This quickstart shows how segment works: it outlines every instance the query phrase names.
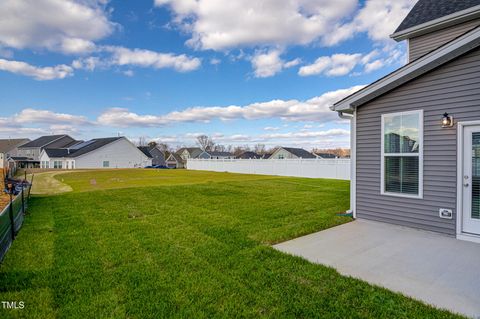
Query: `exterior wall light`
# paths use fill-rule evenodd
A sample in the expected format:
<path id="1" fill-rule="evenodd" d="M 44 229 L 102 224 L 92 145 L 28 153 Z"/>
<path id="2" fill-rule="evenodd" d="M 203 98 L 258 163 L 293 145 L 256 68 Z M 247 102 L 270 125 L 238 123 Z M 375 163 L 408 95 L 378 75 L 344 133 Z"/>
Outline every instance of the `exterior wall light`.
<path id="1" fill-rule="evenodd" d="M 453 117 L 449 115 L 449 114 L 445 112 L 443 115 L 442 120 L 442 127 L 444 128 L 453 127 L 454 124 Z"/>

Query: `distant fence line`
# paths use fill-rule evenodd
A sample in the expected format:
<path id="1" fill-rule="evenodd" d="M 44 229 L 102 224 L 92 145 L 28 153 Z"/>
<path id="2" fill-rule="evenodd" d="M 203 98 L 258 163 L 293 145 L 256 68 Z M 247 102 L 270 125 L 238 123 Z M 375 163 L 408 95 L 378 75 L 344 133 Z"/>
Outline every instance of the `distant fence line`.
<path id="1" fill-rule="evenodd" d="M 25 186 L 22 190 L 0 213 L 0 261 L 2 261 L 5 255 L 23 224 L 25 214 L 27 210 L 28 204 L 28 200 L 30 192 L 30 186 Z"/>
<path id="2" fill-rule="evenodd" d="M 220 172 L 242 173 L 247 174 L 272 175 L 313 178 L 324 178 L 346 180 L 350 180 L 350 159 L 188 159 L 186 168 L 192 170 L 200 170 Z"/>

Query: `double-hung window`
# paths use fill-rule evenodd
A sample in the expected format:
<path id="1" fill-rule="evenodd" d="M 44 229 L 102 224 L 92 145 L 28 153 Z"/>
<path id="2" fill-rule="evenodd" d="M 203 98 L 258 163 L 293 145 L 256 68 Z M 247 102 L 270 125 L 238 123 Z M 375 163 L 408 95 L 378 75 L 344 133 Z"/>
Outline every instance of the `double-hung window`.
<path id="1" fill-rule="evenodd" d="M 414 111 L 386 114 L 382 115 L 382 127 L 381 172 L 381 194 L 418 198 L 423 198 L 423 111 L 418 111 Z"/>

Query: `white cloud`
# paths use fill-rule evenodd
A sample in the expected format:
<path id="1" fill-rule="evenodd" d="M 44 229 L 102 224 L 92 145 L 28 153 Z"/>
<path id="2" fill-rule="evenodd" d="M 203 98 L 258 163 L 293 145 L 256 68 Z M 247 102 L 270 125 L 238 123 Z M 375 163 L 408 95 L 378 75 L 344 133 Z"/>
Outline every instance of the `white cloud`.
<path id="1" fill-rule="evenodd" d="M 327 122 L 336 119 L 336 114 L 328 109 L 332 104 L 346 96 L 362 88 L 364 86 L 356 86 L 351 88 L 327 92 L 320 96 L 305 101 L 291 100 L 274 100 L 266 102 L 254 103 L 244 106 L 240 106 L 232 105 L 228 106 L 198 107 L 189 108 L 182 111 L 177 111 L 162 115 L 140 115 L 123 108 L 113 108 L 108 110 L 101 114 L 97 120 L 99 124 L 104 125 L 123 127 L 145 126 L 156 127 L 182 122 L 208 122 L 215 119 L 225 120 L 242 119 L 252 120 L 256 119 L 275 118 L 279 118 L 283 120 L 298 121 L 310 121 Z"/>
<path id="2" fill-rule="evenodd" d="M 62 79 L 73 75 L 73 68 L 69 66 L 65 65 L 59 65 L 52 67 L 37 67 L 21 61 L 14 61 L 10 60 L 0 59 L 0 70 L 23 75 L 31 77 L 37 80 L 45 80 Z"/>
<path id="3" fill-rule="evenodd" d="M 155 0 L 155 6 L 168 6 L 174 14 L 174 23 L 178 24 L 185 31 L 190 32 L 192 37 L 186 42 L 195 48 L 221 50 L 240 47 L 261 45 L 270 46 L 296 44 L 307 44 L 321 38 L 334 30 L 337 23 L 349 15 L 356 9 L 357 0 L 291 0 L 287 1 L 269 0 L 260 1 L 256 0 L 229 1 L 227 6 L 224 0 Z"/>
<path id="4" fill-rule="evenodd" d="M 16 49 L 33 48 L 40 48 L 67 53 L 80 53 L 92 51 L 94 45 L 93 41 L 99 40 L 111 34 L 115 28 L 115 24 L 110 21 L 104 7 L 105 1 L 85 0 L 81 1 L 67 0 L 2 0 L 0 4 L 0 45 Z"/>
<path id="5" fill-rule="evenodd" d="M 315 75 L 324 74 L 328 76 L 341 76 L 350 73 L 361 60 L 363 56 L 360 54 L 335 54 L 331 56 L 326 56 L 320 57 L 312 64 L 303 66 L 299 70 L 298 74 L 302 76 L 308 76 Z"/>
<path id="6" fill-rule="evenodd" d="M 334 45 L 352 37 L 357 33 L 365 32 L 373 41 L 387 41 L 388 37 L 400 23 L 417 0 L 367 0 L 360 9 L 358 0 L 290 0 L 286 1 L 270 0 L 230 0 L 226 6 L 224 0 L 155 0 L 155 6 L 168 6 L 174 14 L 173 23 L 180 26 L 183 31 L 191 34 L 191 38 L 186 42 L 191 46 L 205 50 L 210 49 L 224 51 L 232 48 L 261 46 L 270 47 L 293 45 L 304 45 L 316 42 L 329 46 Z"/>
<path id="7" fill-rule="evenodd" d="M 303 139 L 308 138 L 331 137 L 336 136 L 350 136 L 350 130 L 340 129 L 332 129 L 325 131 L 319 131 L 297 132 L 280 133 L 266 134 L 259 136 L 266 139 L 288 139 L 299 138 Z"/>
<path id="8" fill-rule="evenodd" d="M 90 123 L 85 116 L 81 116 L 62 113 L 57 113 L 52 111 L 46 110 L 27 108 L 16 114 L 10 120 L 15 123 L 19 123 L 23 124 L 27 123 L 34 124 L 68 124 L 73 125 L 84 124 L 88 124 Z"/>
<path id="9" fill-rule="evenodd" d="M 338 23 L 336 26 L 336 31 L 326 35 L 323 39 L 324 45 L 334 45 L 353 37 L 356 33 L 366 32 L 373 41 L 383 42 L 390 41 L 389 37 L 400 24 L 417 1 L 415 0 L 367 0 L 364 6 L 356 14 L 352 21 L 345 23 Z"/>
<path id="10" fill-rule="evenodd" d="M 80 132 L 82 127 L 96 125 L 91 121 L 90 121 L 84 116 L 59 113 L 47 110 L 27 108 L 9 117 L 4 117 L 0 118 L 0 136 L 10 137 L 12 136 L 23 136 L 38 137 L 38 135 L 53 134 L 70 134 Z"/>
<path id="11" fill-rule="evenodd" d="M 274 127 L 268 126 L 270 127 L 265 127 L 264 130 L 267 131 L 275 131 L 280 130 L 280 127 Z"/>
<path id="12" fill-rule="evenodd" d="M 210 58 L 210 64 L 215 65 L 219 65 L 222 61 L 220 59 L 216 58 L 212 58 L 211 60 Z"/>
<path id="13" fill-rule="evenodd" d="M 290 68 L 295 66 L 301 63 L 301 60 L 299 58 L 286 62 L 280 57 L 282 51 L 278 50 L 272 50 L 268 52 L 257 51 L 251 60 L 252 66 L 254 70 L 255 77 L 262 78 L 270 77 L 280 72 L 285 68 Z"/>
<path id="14" fill-rule="evenodd" d="M 114 66 L 150 67 L 156 69 L 171 68 L 179 72 L 187 72 L 197 70 L 201 65 L 201 59 L 194 57 L 190 57 L 184 54 L 178 55 L 171 53 L 163 53 L 149 50 L 139 49 L 132 49 L 116 46 L 98 46 L 95 51 L 104 55 L 100 56 L 92 56 L 84 58 L 80 58 L 73 61 L 72 66 L 77 69 L 82 69 L 92 71 L 98 68 L 107 69 Z M 127 76 L 133 75 L 131 69 L 123 72 Z"/>
<path id="15" fill-rule="evenodd" d="M 323 75 L 330 76 L 343 76 L 349 74 L 359 74 L 359 72 L 351 73 L 358 66 L 363 66 L 363 71 L 366 73 L 372 72 L 379 69 L 402 61 L 403 51 L 391 46 L 387 46 L 381 51 L 376 49 L 366 54 L 354 53 L 356 54 L 335 54 L 331 56 L 323 56 L 316 59 L 314 63 L 303 66 L 299 69 L 298 74 L 301 76 Z"/>
<path id="16" fill-rule="evenodd" d="M 251 60 L 254 71 L 255 77 L 263 78 L 272 76 L 278 73 L 282 70 L 284 65 L 284 61 L 280 57 L 280 51 L 276 50 L 266 53 L 257 53 Z"/>

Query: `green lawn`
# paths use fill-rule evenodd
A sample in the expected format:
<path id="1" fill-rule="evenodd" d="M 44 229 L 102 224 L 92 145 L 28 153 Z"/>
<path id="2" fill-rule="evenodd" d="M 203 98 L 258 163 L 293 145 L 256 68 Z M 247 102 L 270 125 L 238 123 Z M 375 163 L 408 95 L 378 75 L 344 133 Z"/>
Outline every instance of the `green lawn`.
<path id="1" fill-rule="evenodd" d="M 58 180 L 71 186 L 74 191 L 53 196 L 36 196 L 32 198 L 29 213 L 23 228 L 0 268 L 0 300 L 25 301 L 25 310 L 0 310 L 0 318 L 17 317 L 40 318 L 162 318 L 166 317 L 185 318 L 266 317 L 275 318 L 396 318 L 446 318 L 452 315 L 395 293 L 338 274 L 335 270 L 275 251 L 268 245 L 351 221 L 335 214 L 348 208 L 348 182 L 343 181 L 272 177 L 173 170 L 119 170 L 111 171 L 70 173 L 55 176 Z"/>

